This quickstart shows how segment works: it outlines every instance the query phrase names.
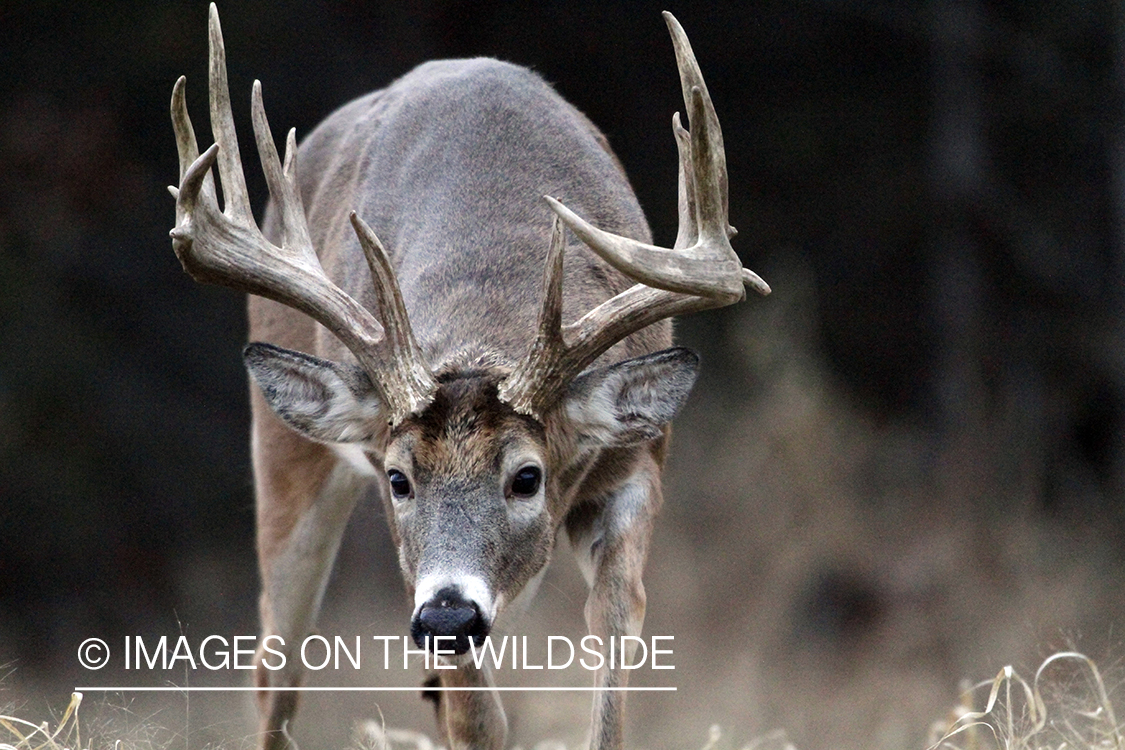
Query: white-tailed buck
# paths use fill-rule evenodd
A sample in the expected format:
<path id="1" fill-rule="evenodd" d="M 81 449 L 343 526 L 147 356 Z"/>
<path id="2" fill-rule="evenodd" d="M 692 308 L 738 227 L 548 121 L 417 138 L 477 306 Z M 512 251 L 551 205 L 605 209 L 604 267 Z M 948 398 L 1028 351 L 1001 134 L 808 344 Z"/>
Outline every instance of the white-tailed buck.
<path id="1" fill-rule="evenodd" d="M 439 671 L 443 688 L 490 686 L 490 674 L 473 668 L 465 652 L 488 634 L 499 613 L 545 569 L 560 530 L 566 533 L 591 590 L 584 611 L 590 632 L 603 638 L 639 634 L 646 609 L 642 577 L 652 525 L 662 501 L 661 472 L 670 421 L 685 400 L 696 376 L 697 356 L 672 344 L 669 317 L 741 301 L 745 285 L 768 294 L 766 283 L 741 265 L 729 242 L 726 163 L 718 120 L 688 41 L 677 20 L 665 12 L 677 59 L 690 129 L 672 120 L 679 153 L 679 232 L 673 249 L 654 247 L 640 207 L 604 136 L 536 74 L 489 58 L 425 63 L 386 88 L 349 103 L 326 119 L 297 150 L 292 130 L 281 163 L 255 81 L 252 98 L 253 125 L 271 197 L 260 232 L 247 195 L 230 106 L 220 25 L 214 4 L 210 10 L 210 111 L 215 143 L 200 155 L 185 105 L 183 77 L 175 85 L 171 106 L 181 164 L 172 247 L 192 278 L 248 292 L 250 338 L 244 361 L 259 388 L 253 398 L 253 445 L 263 634 L 277 634 L 290 649 L 312 631 L 340 539 L 358 497 L 370 482 L 378 485 L 414 609 L 409 631 L 420 647 L 432 636 L 453 636 L 458 669 Z M 502 748 L 507 724 L 495 691 L 442 691 L 438 727 L 452 748 Z M 616 749 L 622 745 L 623 691 L 595 691 L 591 747 Z M 259 692 L 262 746 L 284 745 L 282 727 L 296 711 L 295 692 Z M 258 686 L 297 686 L 303 677 L 292 653 L 283 670 L 257 669 Z M 597 687 L 622 688 L 627 681 L 618 664 L 596 672 Z M 210 169 L 217 162 L 225 206 L 220 210 Z"/>

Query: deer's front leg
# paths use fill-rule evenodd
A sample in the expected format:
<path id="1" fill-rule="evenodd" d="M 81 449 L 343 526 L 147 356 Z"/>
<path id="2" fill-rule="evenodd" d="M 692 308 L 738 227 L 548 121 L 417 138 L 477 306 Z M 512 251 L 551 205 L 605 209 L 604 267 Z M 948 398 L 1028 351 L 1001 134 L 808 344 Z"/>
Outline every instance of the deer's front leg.
<path id="1" fill-rule="evenodd" d="M 346 523 L 362 490 L 364 481 L 323 446 L 306 441 L 277 424 L 264 425 L 255 423 L 255 467 L 257 498 L 259 564 L 263 582 L 261 596 L 262 644 L 285 654 L 283 668 L 268 668 L 279 663 L 281 658 L 259 649 L 254 679 L 258 687 L 299 687 L 303 677 L 299 651 L 302 640 L 313 632 L 326 586 Z M 297 709 L 297 692 L 258 691 L 259 747 L 268 750 L 280 750 L 287 743 L 282 731 Z M 267 636 L 280 636 L 285 646 L 274 640 L 266 641 Z"/>
<path id="2" fill-rule="evenodd" d="M 503 750 L 507 729 L 506 717 L 497 692 L 493 690 L 460 691 L 450 688 L 467 688 L 493 687 L 492 676 L 487 666 L 478 670 L 470 662 L 458 664 L 456 669 L 443 669 L 438 671 L 439 685 L 447 690 L 437 694 L 437 723 L 445 744 L 452 750 Z"/>
<path id="3" fill-rule="evenodd" d="M 567 520 L 568 536 L 590 588 L 585 610 L 585 616 L 590 633 L 602 639 L 606 661 L 596 675 L 596 686 L 603 688 L 621 688 L 627 686 L 628 672 L 621 669 L 622 659 L 633 659 L 633 644 L 624 654 L 619 647 L 613 668 L 609 666 L 609 638 L 620 644 L 621 635 L 639 636 L 643 626 L 646 600 L 642 577 L 653 521 L 662 501 L 658 465 L 647 461 L 628 481 L 609 494 L 597 514 L 579 514 Z M 605 690 L 594 694 L 590 750 L 617 750 L 622 747 L 625 692 Z"/>

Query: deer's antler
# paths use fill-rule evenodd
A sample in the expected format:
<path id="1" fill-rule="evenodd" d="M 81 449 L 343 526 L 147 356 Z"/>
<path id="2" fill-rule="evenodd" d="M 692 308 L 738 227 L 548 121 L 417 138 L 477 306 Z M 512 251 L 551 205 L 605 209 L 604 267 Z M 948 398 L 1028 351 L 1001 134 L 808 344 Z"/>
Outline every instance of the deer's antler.
<path id="1" fill-rule="evenodd" d="M 265 297 L 302 311 L 326 327 L 344 343 L 370 377 L 387 408 L 390 421 L 396 424 L 408 414 L 425 408 L 437 387 L 416 343 L 387 254 L 373 231 L 352 212 L 351 219 L 375 281 L 379 319 L 327 278 L 312 245 L 297 183 L 295 130 L 288 132 L 284 165 L 280 161 L 263 107 L 260 81 L 253 82 L 252 115 L 256 141 L 269 189 L 281 217 L 282 237 L 280 246 L 268 242 L 254 221 L 243 173 L 230 103 L 223 40 L 216 6 L 211 4 L 209 20 L 209 80 L 211 124 L 216 142 L 200 155 L 185 101 L 185 77 L 181 77 L 174 86 L 171 108 L 180 161 L 180 185 L 169 190 L 176 199 L 177 226 L 170 232 L 174 249 L 186 271 L 197 281 L 218 284 Z M 224 210 L 219 209 L 211 168 L 217 162 L 224 195 Z"/>
<path id="2" fill-rule="evenodd" d="M 679 153 L 679 229 L 674 249 L 665 249 L 597 229 L 551 196 L 543 197 L 556 215 L 544 279 L 544 301 L 540 313 L 538 334 L 527 356 L 501 386 L 500 396 L 518 411 L 538 417 L 558 400 L 571 380 L 608 348 L 630 334 L 664 318 L 735 303 L 745 298 L 744 286 L 769 295 L 770 287 L 752 271 L 743 268 L 728 239 L 736 233 L 728 222 L 728 193 L 725 153 L 718 119 L 686 34 L 671 13 L 663 13 L 673 41 L 691 132 L 683 129 L 678 112 L 673 118 L 673 130 Z M 575 322 L 564 326 L 561 322 L 563 235 L 561 221 L 599 256 L 639 283 L 601 304 Z"/>

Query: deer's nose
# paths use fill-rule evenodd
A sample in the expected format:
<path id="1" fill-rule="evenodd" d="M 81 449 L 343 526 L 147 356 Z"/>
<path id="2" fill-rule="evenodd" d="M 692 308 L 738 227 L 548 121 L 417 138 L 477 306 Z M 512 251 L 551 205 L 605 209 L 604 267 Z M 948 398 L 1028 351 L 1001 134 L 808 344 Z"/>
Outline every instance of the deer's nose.
<path id="1" fill-rule="evenodd" d="M 476 604 L 467 600 L 455 589 L 443 589 L 430 598 L 417 613 L 412 622 L 411 633 L 416 645 L 425 649 L 428 637 L 430 651 L 439 648 L 444 651 L 451 650 L 458 655 L 466 653 L 470 647 L 470 638 L 477 647 L 482 644 L 489 631 L 489 627 L 482 617 Z M 439 641 L 434 641 L 437 636 L 444 637 Z"/>

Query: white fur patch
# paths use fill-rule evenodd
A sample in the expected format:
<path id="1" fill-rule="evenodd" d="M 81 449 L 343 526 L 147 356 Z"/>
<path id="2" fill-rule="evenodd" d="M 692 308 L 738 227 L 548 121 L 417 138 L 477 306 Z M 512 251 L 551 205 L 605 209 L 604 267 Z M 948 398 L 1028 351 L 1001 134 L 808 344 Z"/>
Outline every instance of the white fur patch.
<path id="1" fill-rule="evenodd" d="M 368 458 L 361 445 L 353 443 L 334 443 L 330 445 L 332 451 L 359 474 L 368 477 L 375 477 L 379 475 L 376 468 Z"/>
<path id="2" fill-rule="evenodd" d="M 464 599 L 476 605 L 485 622 L 491 623 L 495 620 L 497 607 L 489 586 L 481 577 L 468 574 L 445 573 L 426 575 L 417 585 L 415 591 L 415 604 L 413 616 L 417 617 L 424 605 L 428 602 L 442 589 L 451 588 L 459 591 Z"/>
<path id="3" fill-rule="evenodd" d="M 653 480 L 649 472 L 641 471 L 634 475 L 608 498 L 599 516 L 584 534 L 569 537 L 576 561 L 588 586 L 592 587 L 597 573 L 596 567 L 600 548 L 629 531 L 649 502 L 649 490 Z"/>
<path id="4" fill-rule="evenodd" d="M 356 397 L 345 384 L 328 381 L 332 390 L 327 412 L 318 418 L 325 432 L 338 435 L 337 440 L 343 443 L 354 443 L 370 438 L 373 428 L 383 416 L 381 404 L 378 399 L 370 395 Z M 310 403 L 307 408 L 311 414 L 322 405 L 315 403 Z"/>
<path id="5" fill-rule="evenodd" d="M 607 505 L 606 511 L 607 531 L 613 536 L 619 535 L 631 528 L 640 512 L 649 504 L 649 488 L 653 482 L 647 470 L 636 474 L 616 493 Z"/>
<path id="6" fill-rule="evenodd" d="M 609 388 L 598 388 L 585 399 L 570 399 L 566 405 L 567 414 L 570 420 L 582 427 L 582 432 L 595 443 L 606 444 L 611 442 L 617 426 L 617 419 L 615 411 L 615 392 Z"/>

